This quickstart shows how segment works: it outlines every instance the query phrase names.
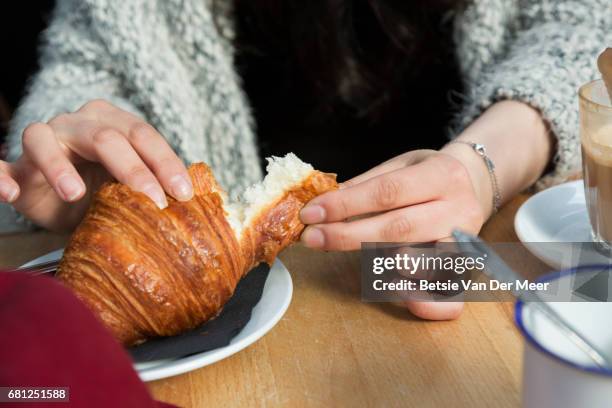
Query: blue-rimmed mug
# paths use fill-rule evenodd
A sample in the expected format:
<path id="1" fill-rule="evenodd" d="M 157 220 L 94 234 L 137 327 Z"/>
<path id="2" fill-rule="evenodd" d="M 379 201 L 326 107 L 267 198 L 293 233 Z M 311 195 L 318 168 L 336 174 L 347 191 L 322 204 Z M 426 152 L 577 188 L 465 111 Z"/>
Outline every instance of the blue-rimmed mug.
<path id="1" fill-rule="evenodd" d="M 515 309 L 515 322 L 525 340 L 523 359 L 523 388 L 522 392 L 523 408 L 599 407 L 612 407 L 612 369 L 599 368 L 558 329 L 535 308 L 518 300 Z M 612 353 L 612 302 L 568 302 L 550 302 L 549 304 L 558 312 L 599 347 Z M 572 287 L 568 282 L 578 280 L 580 274 L 595 273 L 599 276 L 612 274 L 612 265 L 589 265 L 552 273 L 539 278 L 539 282 L 554 282 L 560 287 Z"/>

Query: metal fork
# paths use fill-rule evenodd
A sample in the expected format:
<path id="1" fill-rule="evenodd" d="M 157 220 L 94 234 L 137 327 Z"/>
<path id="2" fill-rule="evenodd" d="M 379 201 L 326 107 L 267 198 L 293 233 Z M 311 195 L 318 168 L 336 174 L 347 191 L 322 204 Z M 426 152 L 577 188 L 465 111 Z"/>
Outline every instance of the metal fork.
<path id="1" fill-rule="evenodd" d="M 55 261 L 44 262 L 29 266 L 16 268 L 8 271 L 25 272 L 34 275 L 39 275 L 56 272 L 59 264 L 59 260 L 53 260 Z"/>

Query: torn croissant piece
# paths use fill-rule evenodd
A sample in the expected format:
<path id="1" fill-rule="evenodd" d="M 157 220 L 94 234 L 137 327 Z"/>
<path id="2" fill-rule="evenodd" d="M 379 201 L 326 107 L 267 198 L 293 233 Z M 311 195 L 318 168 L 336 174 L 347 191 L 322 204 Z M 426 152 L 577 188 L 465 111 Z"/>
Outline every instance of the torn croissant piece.
<path id="1" fill-rule="evenodd" d="M 119 183 L 108 183 L 97 192 L 89 210 L 67 245 L 56 276 L 83 300 L 122 344 L 127 346 L 134 345 L 154 337 L 175 335 L 194 328 L 217 315 L 232 295 L 240 279 L 252 268 L 262 262 L 272 263 L 279 252 L 298 239 L 304 226 L 299 219 L 299 211 L 311 198 L 338 187 L 334 175 L 317 171 L 291 153 L 284 157 L 269 159 L 268 173 L 263 181 L 247 189 L 241 202 L 230 203 L 215 179 L 209 167 L 204 164 L 194 164 L 188 169 L 196 192 L 189 202 L 180 202 L 168 197 L 169 206 L 161 211 L 147 196 Z"/>

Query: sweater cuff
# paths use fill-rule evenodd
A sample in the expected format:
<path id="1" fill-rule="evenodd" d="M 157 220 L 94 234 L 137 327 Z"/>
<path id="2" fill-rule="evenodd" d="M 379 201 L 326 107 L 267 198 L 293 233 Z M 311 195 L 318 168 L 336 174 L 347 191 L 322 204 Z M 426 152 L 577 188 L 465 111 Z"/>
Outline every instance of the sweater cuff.
<path id="1" fill-rule="evenodd" d="M 596 77 L 596 57 L 603 40 L 603 33 L 593 27 L 575 26 L 569 29 L 557 23 L 547 23 L 519 33 L 504 58 L 486 67 L 473 83 L 467 85 L 468 90 L 462 113 L 456 119 L 453 134 L 457 135 L 494 103 L 503 100 L 514 100 L 526 103 L 539 111 L 556 137 L 557 141 L 556 151 L 551 168 L 535 185 L 538 190 L 563 181 L 580 169 L 580 146 L 578 130 L 578 113 L 577 92 L 580 86 Z"/>
<path id="2" fill-rule="evenodd" d="M 0 203 L 0 234 L 34 231 L 37 227 L 23 216 L 16 211 L 14 209 L 10 204 Z"/>

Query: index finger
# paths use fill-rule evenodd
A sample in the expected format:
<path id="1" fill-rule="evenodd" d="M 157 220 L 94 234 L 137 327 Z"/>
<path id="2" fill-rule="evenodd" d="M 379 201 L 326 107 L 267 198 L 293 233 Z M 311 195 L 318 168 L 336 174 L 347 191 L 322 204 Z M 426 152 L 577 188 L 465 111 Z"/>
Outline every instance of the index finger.
<path id="1" fill-rule="evenodd" d="M 340 190 L 331 191 L 312 199 L 302 211 L 302 221 L 307 224 L 314 223 L 343 221 L 348 218 L 364 214 L 386 211 L 433 200 L 439 197 L 444 189 L 444 174 L 437 160 L 426 160 L 417 164 L 379 175 L 360 183 Z"/>
<path id="2" fill-rule="evenodd" d="M 133 114 L 110 105 L 104 108 L 112 112 L 112 122 L 108 122 L 109 115 L 98 115 L 96 120 L 108 126 L 117 128 L 127 139 L 137 153 L 147 166 L 155 175 L 161 185 L 167 193 L 180 201 L 187 201 L 193 197 L 193 187 L 186 166 L 173 150 L 166 139 L 152 126 Z"/>
<path id="3" fill-rule="evenodd" d="M 79 154 L 89 160 L 96 161 L 100 152 L 96 150 L 97 143 L 96 138 L 103 132 L 115 131 L 124 136 L 131 147 L 154 175 L 158 183 L 168 194 L 181 201 L 189 200 L 193 195 L 193 187 L 187 170 L 184 164 L 172 149 L 166 140 L 155 128 L 136 116 L 111 105 L 98 101 L 91 107 L 92 103 L 84 105 L 75 115 L 81 115 L 84 119 L 71 121 L 55 119 L 52 124 L 55 128 L 59 129 L 63 139 Z M 106 168 L 110 165 L 122 165 L 116 162 L 123 152 L 117 152 L 115 156 L 111 151 L 106 160 Z M 161 203 L 166 199 L 156 193 L 157 200 Z M 100 106 L 105 114 L 99 114 Z M 115 141 L 124 145 L 123 141 Z"/>

